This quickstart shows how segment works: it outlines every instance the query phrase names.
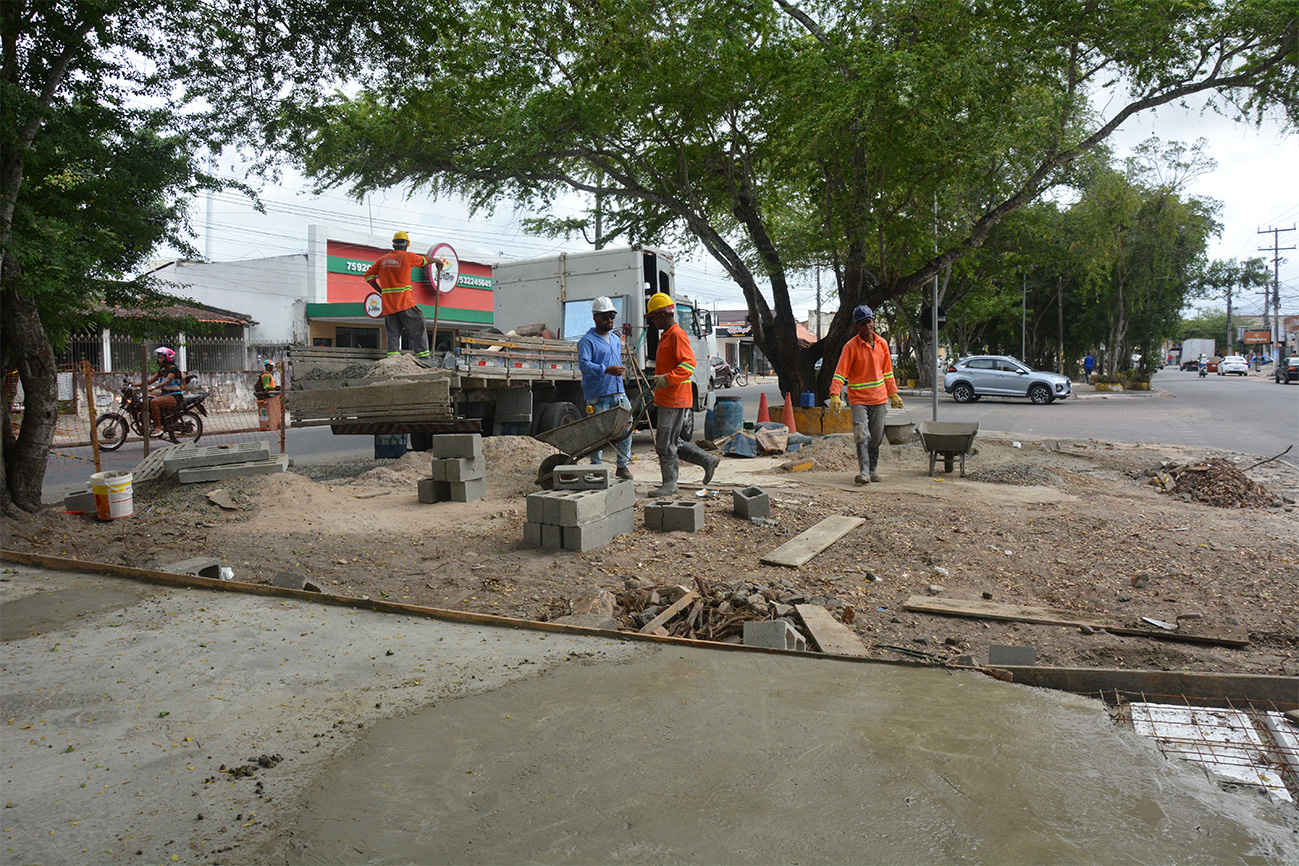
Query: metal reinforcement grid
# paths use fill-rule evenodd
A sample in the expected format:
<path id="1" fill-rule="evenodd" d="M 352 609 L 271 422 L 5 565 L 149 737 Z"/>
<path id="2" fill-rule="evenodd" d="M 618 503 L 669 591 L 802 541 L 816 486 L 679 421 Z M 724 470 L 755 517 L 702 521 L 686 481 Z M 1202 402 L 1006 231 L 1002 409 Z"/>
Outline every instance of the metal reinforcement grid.
<path id="1" fill-rule="evenodd" d="M 1226 706 L 1203 706 L 1207 701 L 1181 696 L 1106 692 L 1101 696 L 1112 708 L 1115 719 L 1155 741 L 1163 754 L 1197 764 L 1221 784 L 1247 786 L 1263 790 L 1275 799 L 1295 805 L 1299 804 L 1299 727 L 1284 714 L 1294 706 L 1281 707 L 1272 702 L 1251 702 L 1242 708 L 1219 700 Z"/>

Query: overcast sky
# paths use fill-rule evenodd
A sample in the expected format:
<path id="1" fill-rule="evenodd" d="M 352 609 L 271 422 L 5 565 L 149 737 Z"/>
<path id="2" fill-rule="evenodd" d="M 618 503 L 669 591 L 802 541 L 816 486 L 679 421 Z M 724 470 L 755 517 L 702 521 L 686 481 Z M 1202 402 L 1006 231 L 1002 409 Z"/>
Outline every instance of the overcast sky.
<path id="1" fill-rule="evenodd" d="M 522 215 L 503 210 L 490 218 L 483 216 L 470 220 L 460 202 L 435 202 L 422 195 L 409 200 L 399 191 L 373 194 L 360 204 L 338 191 L 318 197 L 301 192 L 308 187 L 297 176 L 287 175 L 282 184 L 261 187 L 267 215 L 258 214 L 237 194 L 227 193 L 213 197 L 210 222 L 206 200 L 196 201 L 192 215 L 197 247 L 215 261 L 244 260 L 306 251 L 308 224 L 322 223 L 383 236 L 401 228 L 410 232 L 416 245 L 449 242 L 463 258 L 528 257 L 588 249 L 587 244 L 528 236 L 522 229 Z M 1216 170 L 1193 181 L 1189 193 L 1221 200 L 1222 236 L 1212 243 L 1210 256 L 1223 259 L 1271 258 L 1272 234 L 1259 232 L 1299 224 L 1299 135 L 1282 136 L 1280 123 L 1270 122 L 1258 130 L 1192 110 L 1170 108 L 1136 116 L 1109 141 L 1119 157 L 1150 136 L 1192 143 L 1201 136 L 1209 141 L 1208 154 L 1219 163 Z M 678 290 L 718 309 L 744 308 L 742 294 L 710 257 L 683 259 L 678 250 L 677 255 Z M 1282 314 L 1299 314 L 1299 250 L 1281 252 L 1280 287 Z M 815 288 L 810 276 L 803 285 L 794 287 L 794 310 L 801 317 L 815 307 Z M 1249 315 L 1261 312 L 1262 296 L 1239 298 L 1236 310 Z M 1299 246 L 1299 231 L 1282 231 L 1276 238 L 1282 248 Z M 827 291 L 823 306 L 827 310 L 838 307 Z"/>

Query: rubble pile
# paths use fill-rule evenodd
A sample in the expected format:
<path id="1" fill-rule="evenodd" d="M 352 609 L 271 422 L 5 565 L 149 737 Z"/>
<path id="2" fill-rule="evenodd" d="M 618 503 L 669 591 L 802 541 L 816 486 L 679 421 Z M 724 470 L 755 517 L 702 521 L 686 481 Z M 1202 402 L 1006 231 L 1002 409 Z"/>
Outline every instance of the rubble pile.
<path id="1" fill-rule="evenodd" d="M 1279 498 L 1262 485 L 1251 480 L 1231 461 L 1220 458 L 1211 458 L 1200 462 L 1180 464 L 1165 462 L 1139 473 L 1164 492 L 1184 499 L 1223 508 L 1270 508 L 1281 504 Z"/>
<path id="2" fill-rule="evenodd" d="M 847 603 L 836 597 L 813 597 L 783 581 L 769 587 L 745 581 L 730 587 L 709 587 L 701 578 L 695 577 L 696 598 L 661 625 L 667 635 L 692 639 L 741 644 L 745 621 L 787 620 L 799 634 L 806 636 L 806 631 L 795 609 L 795 604 L 817 604 L 842 617 Z M 654 586 L 639 578 L 628 578 L 628 589 L 617 597 L 618 607 L 616 614 L 623 630 L 640 631 L 689 591 L 684 586 Z"/>

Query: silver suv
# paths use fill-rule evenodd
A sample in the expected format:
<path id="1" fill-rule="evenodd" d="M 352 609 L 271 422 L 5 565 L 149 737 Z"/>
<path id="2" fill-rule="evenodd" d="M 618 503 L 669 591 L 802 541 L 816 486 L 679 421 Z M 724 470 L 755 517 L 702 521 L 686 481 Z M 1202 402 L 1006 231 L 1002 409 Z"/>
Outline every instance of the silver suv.
<path id="1" fill-rule="evenodd" d="M 958 403 L 974 402 L 984 396 L 1015 397 L 1026 398 L 1037 404 L 1048 404 L 1058 399 L 1065 399 L 1073 393 L 1069 377 L 1049 372 L 1037 371 L 1013 357 L 982 355 L 967 357 L 949 365 L 944 380 L 944 388 Z"/>

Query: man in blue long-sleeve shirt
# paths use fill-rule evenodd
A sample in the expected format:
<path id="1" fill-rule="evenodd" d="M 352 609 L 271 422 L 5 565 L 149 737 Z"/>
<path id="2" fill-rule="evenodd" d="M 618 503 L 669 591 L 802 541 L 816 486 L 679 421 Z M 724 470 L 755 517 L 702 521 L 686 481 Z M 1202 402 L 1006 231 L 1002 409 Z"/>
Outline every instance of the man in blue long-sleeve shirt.
<path id="1" fill-rule="evenodd" d="M 620 406 L 630 410 L 631 406 L 624 389 L 621 338 L 612 330 L 617 313 L 609 297 L 599 297 L 592 303 L 593 326 L 579 341 L 578 360 L 582 376 L 583 394 L 589 414 Z M 629 429 L 628 435 L 615 443 L 617 458 L 616 477 L 623 479 L 632 479 L 629 467 L 631 456 L 631 433 Z M 592 455 L 592 464 L 602 464 L 603 450 Z"/>

